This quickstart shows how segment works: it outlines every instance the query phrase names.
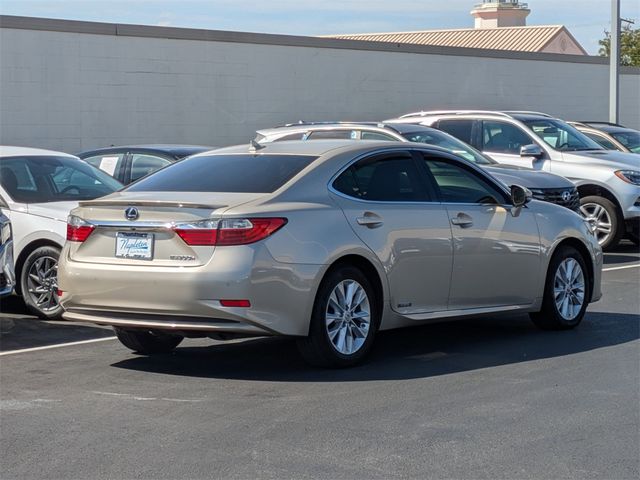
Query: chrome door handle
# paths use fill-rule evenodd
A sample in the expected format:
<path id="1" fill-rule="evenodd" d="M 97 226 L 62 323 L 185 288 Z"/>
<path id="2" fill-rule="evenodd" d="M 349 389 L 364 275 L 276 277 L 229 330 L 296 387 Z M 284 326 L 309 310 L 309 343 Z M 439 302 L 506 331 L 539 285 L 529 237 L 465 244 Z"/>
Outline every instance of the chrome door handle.
<path id="1" fill-rule="evenodd" d="M 382 218 L 378 215 L 372 212 L 365 212 L 362 217 L 355 218 L 358 225 L 365 226 L 369 228 L 375 228 L 381 226 L 383 222 Z"/>
<path id="2" fill-rule="evenodd" d="M 451 219 L 451 223 L 454 225 L 459 226 L 463 228 L 469 227 L 473 225 L 473 220 L 470 216 L 463 213 L 459 213 L 457 216 Z"/>

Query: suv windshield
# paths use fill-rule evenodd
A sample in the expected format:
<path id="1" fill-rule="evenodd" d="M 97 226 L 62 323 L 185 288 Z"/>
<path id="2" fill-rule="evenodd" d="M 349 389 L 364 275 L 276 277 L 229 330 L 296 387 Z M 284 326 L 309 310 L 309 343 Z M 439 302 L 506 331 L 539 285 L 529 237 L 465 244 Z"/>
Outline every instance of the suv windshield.
<path id="1" fill-rule="evenodd" d="M 596 142 L 592 140 L 567 123 L 554 119 L 542 118 L 544 119 L 526 120 L 522 122 L 541 139 L 551 147 L 559 151 L 573 151 L 602 150 L 603 148 Z"/>
<path id="2" fill-rule="evenodd" d="M 633 153 L 640 153 L 640 132 L 634 131 L 626 131 L 622 132 L 613 132 L 609 134 L 622 144 Z"/>
<path id="3" fill-rule="evenodd" d="M 191 192 L 226 192 L 249 193 L 272 193 L 283 185 L 316 159 L 317 157 L 305 155 L 249 154 L 221 154 L 191 157 L 166 167 L 128 187 L 127 191 L 168 191 Z"/>
<path id="4" fill-rule="evenodd" d="M 122 184 L 100 170 L 76 158 L 47 156 L 35 157 L 8 157 L 0 159 L 0 183 L 4 189 L 15 202 L 24 203 L 47 203 L 51 202 L 88 200 L 104 196 L 122 188 Z"/>
<path id="5" fill-rule="evenodd" d="M 494 160 L 490 159 L 479 152 L 469 145 L 446 133 L 435 130 L 433 131 L 420 131 L 404 133 L 403 137 L 412 142 L 421 143 L 438 146 L 446 149 L 458 155 L 471 162 L 482 165 L 486 165 L 497 164 Z"/>

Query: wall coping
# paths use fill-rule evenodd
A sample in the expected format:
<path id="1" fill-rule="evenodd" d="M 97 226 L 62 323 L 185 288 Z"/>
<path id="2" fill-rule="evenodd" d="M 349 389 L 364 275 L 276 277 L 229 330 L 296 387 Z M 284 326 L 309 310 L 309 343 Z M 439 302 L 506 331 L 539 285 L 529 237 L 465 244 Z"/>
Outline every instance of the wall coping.
<path id="1" fill-rule="evenodd" d="M 200 29 L 81 21 L 5 15 L 0 15 L 0 28 L 120 36 L 235 43 L 351 50 L 389 52 L 436 55 L 463 56 L 517 60 L 542 61 L 585 64 L 608 65 L 608 59 L 604 57 L 542 53 L 520 52 L 484 49 L 417 45 L 337 39 L 316 37 Z M 626 74 L 640 75 L 640 67 L 621 67 L 621 73 Z"/>

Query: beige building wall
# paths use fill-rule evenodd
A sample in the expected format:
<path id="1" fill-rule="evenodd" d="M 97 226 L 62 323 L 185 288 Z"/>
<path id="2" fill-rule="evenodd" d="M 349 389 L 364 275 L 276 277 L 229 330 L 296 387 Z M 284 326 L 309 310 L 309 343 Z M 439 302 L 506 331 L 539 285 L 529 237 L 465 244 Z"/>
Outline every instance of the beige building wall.
<path id="1" fill-rule="evenodd" d="M 249 142 L 257 129 L 300 120 L 379 120 L 422 109 L 460 108 L 538 110 L 568 119 L 608 119 L 608 67 L 603 59 L 565 55 L 529 54 L 435 47 L 386 45 L 326 39 L 75 22 L 2 17 L 0 25 L 0 143 L 50 148 L 71 152 L 110 145 L 157 142 L 199 144 L 219 146 Z M 640 128 L 640 69 L 626 69 L 621 82 L 622 122 Z"/>

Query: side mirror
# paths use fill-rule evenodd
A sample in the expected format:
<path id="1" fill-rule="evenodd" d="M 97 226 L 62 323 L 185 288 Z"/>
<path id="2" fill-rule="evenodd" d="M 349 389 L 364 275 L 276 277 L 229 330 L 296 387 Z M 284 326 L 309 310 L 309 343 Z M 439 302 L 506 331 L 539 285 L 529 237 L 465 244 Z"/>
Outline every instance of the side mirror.
<path id="1" fill-rule="evenodd" d="M 521 147 L 520 154 L 521 157 L 527 157 L 542 158 L 544 155 L 544 151 L 539 145 L 535 144 L 530 144 Z"/>
<path id="2" fill-rule="evenodd" d="M 531 201 L 532 197 L 532 192 L 528 189 L 524 187 L 517 185 L 513 185 L 510 187 L 511 191 L 511 198 L 512 202 L 515 207 L 522 207 Z"/>

